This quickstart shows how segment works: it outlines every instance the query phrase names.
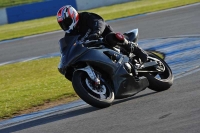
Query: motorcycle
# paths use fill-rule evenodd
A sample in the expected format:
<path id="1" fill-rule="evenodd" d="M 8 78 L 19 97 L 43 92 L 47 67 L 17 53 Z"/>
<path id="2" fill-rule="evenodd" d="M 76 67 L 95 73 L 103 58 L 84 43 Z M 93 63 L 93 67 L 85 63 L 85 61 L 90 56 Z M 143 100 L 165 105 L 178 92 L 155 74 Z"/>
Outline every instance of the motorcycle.
<path id="1" fill-rule="evenodd" d="M 148 54 L 148 58 L 147 62 L 143 63 L 132 53 L 128 56 L 124 54 L 122 49 L 116 47 L 110 48 L 106 46 L 101 38 L 97 40 L 87 40 L 79 43 L 77 41 L 78 36 L 68 36 L 70 37 L 61 38 L 59 41 L 61 55 L 60 62 L 58 66 L 59 72 L 72 82 L 73 87 L 78 96 L 87 103 L 94 107 L 101 108 L 110 107 L 115 99 L 120 99 L 130 97 L 147 88 L 151 89 L 158 92 L 166 90 L 170 88 L 173 83 L 173 75 L 171 70 L 167 63 L 157 55 L 150 51 L 146 51 Z M 123 34 L 128 37 L 130 41 L 137 43 L 138 37 L 138 29 L 134 29 Z"/>

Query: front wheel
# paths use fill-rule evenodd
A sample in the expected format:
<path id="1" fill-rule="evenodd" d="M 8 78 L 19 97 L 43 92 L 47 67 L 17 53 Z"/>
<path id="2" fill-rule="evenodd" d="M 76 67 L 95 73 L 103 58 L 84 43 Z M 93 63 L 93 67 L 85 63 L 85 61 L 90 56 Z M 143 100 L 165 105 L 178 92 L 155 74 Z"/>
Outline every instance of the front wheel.
<path id="1" fill-rule="evenodd" d="M 113 91 L 105 81 L 101 78 L 100 79 L 100 85 L 98 85 L 98 88 L 94 83 L 94 81 L 90 78 L 86 72 L 82 71 L 76 71 L 73 76 L 72 80 L 72 84 L 75 91 L 79 97 L 87 103 L 95 107 L 99 108 L 103 108 L 107 107 L 111 105 L 114 99 L 114 93 Z"/>
<path id="2" fill-rule="evenodd" d="M 163 91 L 169 89 L 173 83 L 173 75 L 171 70 L 167 63 L 162 59 L 156 55 L 150 52 L 147 52 L 149 56 L 150 57 L 151 57 L 155 58 L 159 60 L 159 65 L 160 69 L 162 69 L 165 71 L 161 72 L 155 72 L 143 73 L 142 75 L 146 77 L 148 79 L 149 83 L 149 84 L 148 88 L 158 92 L 161 91 Z M 151 59 L 148 60 L 151 61 Z"/>

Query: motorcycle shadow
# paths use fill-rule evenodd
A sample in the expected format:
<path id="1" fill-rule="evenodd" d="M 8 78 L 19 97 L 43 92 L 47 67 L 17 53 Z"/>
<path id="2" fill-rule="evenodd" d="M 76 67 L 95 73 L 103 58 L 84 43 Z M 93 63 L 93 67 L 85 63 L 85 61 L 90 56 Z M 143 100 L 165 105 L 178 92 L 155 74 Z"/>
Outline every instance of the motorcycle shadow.
<path id="1" fill-rule="evenodd" d="M 151 95 L 158 93 L 159 92 L 148 92 L 150 93 L 140 94 L 142 95 L 137 95 L 138 93 L 130 97 L 125 98 L 121 99 L 116 99 L 113 103 L 113 105 L 125 102 L 127 101 L 136 99 L 141 98 L 146 96 Z"/>

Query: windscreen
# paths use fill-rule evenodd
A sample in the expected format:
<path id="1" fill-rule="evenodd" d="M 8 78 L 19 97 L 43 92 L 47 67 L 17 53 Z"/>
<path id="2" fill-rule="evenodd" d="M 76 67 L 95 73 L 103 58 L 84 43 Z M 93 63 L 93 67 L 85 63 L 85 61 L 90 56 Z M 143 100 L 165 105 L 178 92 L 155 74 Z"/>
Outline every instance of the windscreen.
<path id="1" fill-rule="evenodd" d="M 60 47 L 60 52 L 63 53 L 63 52 L 66 48 L 70 48 L 76 41 L 78 37 L 79 36 L 65 36 L 65 38 L 60 39 L 59 43 Z"/>

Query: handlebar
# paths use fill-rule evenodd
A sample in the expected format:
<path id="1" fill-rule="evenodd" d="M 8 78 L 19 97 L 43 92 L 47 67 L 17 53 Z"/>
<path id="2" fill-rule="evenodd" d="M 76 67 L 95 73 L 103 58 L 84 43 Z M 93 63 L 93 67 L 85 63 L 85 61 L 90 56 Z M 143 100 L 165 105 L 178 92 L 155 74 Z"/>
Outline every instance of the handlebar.
<path id="1" fill-rule="evenodd" d="M 83 44 L 93 43 L 94 42 L 98 42 L 98 40 L 85 40 L 87 41 L 83 42 Z"/>
<path id="2" fill-rule="evenodd" d="M 81 44 L 85 47 L 96 47 L 98 45 L 98 47 L 100 43 L 102 43 L 103 38 L 100 38 L 96 40 L 86 40 L 82 42 L 79 42 L 79 44 Z M 95 45 L 96 43 L 97 45 Z"/>

